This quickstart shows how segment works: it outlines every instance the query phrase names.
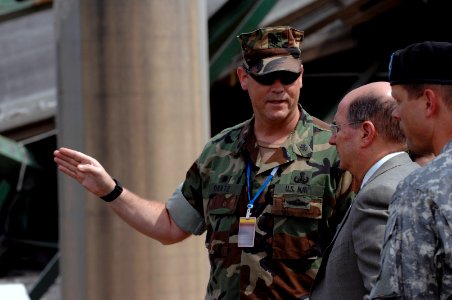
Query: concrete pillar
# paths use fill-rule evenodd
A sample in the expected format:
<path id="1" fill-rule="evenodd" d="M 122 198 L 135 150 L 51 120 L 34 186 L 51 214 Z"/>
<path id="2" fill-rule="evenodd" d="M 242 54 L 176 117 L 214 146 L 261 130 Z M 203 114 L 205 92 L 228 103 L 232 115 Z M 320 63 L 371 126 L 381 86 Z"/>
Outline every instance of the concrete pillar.
<path id="1" fill-rule="evenodd" d="M 75 148 L 96 158 L 115 177 L 131 190 L 147 198 L 165 201 L 184 178 L 186 171 L 200 152 L 209 134 L 207 23 L 205 0 L 133 0 L 127 1 L 65 0 L 54 2 L 56 25 L 59 112 L 57 120 L 59 146 Z M 136 232 L 123 222 L 100 200 L 88 194 L 71 179 L 59 175 L 61 269 L 63 299 L 134 299 L 200 299 L 204 297 L 209 269 L 204 237 L 192 237 L 177 245 L 164 246 Z"/>

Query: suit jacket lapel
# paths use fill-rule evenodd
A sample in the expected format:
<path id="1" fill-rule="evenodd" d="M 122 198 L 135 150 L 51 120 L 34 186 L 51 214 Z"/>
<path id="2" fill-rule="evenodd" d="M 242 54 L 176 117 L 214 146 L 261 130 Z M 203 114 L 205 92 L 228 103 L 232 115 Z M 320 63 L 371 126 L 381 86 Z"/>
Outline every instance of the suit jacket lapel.
<path id="1" fill-rule="evenodd" d="M 377 169 L 375 173 L 371 176 L 365 185 L 356 193 L 355 200 L 358 196 L 360 191 L 365 188 L 365 186 L 379 176 L 383 174 L 389 170 L 400 165 L 405 164 L 411 162 L 411 160 L 406 152 L 401 154 L 393 157 L 387 161 L 381 166 Z M 349 207 L 340 224 L 339 224 L 331 242 L 325 250 L 322 257 L 322 262 L 319 268 L 319 270 L 314 282 L 314 285 L 318 284 L 322 277 L 326 269 L 326 265 L 330 254 L 338 235 L 343 227 L 348 218 L 350 214 L 351 209 L 355 201 L 352 201 Z"/>
<path id="2" fill-rule="evenodd" d="M 411 160 L 408 155 L 407 153 L 402 153 L 400 154 L 395 156 L 391 158 L 387 161 L 375 171 L 375 172 L 369 179 L 366 183 L 360 190 L 361 190 L 369 183 L 379 176 L 383 174 L 389 170 L 401 165 L 411 162 Z"/>

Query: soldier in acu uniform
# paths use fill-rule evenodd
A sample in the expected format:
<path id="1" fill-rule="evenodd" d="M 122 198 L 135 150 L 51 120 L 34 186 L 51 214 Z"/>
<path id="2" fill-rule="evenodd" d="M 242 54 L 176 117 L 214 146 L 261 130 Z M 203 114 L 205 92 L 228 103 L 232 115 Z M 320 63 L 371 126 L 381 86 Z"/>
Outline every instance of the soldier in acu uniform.
<path id="1" fill-rule="evenodd" d="M 210 277 L 205 299 L 304 299 L 308 297 L 310 288 L 320 263 L 323 249 L 330 241 L 335 228 L 350 203 L 349 189 L 351 181 L 349 174 L 340 171 L 335 147 L 328 144 L 331 134 L 327 124 L 309 115 L 299 104 L 299 99 L 303 69 L 300 57 L 300 48 L 303 38 L 303 32 L 290 27 L 268 27 L 239 35 L 244 60 L 237 73 L 242 88 L 248 92 L 252 105 L 254 114 L 251 119 L 223 131 L 209 140 L 201 154 L 188 171 L 186 179 L 165 205 L 158 202 L 146 207 L 148 202 L 124 188 L 110 204 L 113 210 L 133 226 L 151 237 L 166 243 L 178 242 L 191 234 L 199 235 L 206 231 L 206 245 L 211 265 Z M 55 151 L 55 160 L 62 171 L 76 179 L 97 196 L 102 196 L 114 189 L 115 183 L 108 174 L 93 158 L 66 148 Z M 128 213 L 125 207 L 131 207 L 144 217 L 133 220 L 136 216 Z M 153 218 L 163 214 L 167 217 L 157 225 Z"/>
<path id="2" fill-rule="evenodd" d="M 399 104 L 393 114 L 398 119 L 407 138 L 408 147 L 414 152 L 421 154 L 434 153 L 436 157 L 426 166 L 415 171 L 402 181 L 395 193 L 389 207 L 390 214 L 385 233 L 385 241 L 382 253 L 381 268 L 376 284 L 371 293 L 371 299 L 452 299 L 452 44 L 443 42 L 424 42 L 411 45 L 394 53 L 391 58 L 389 77 L 392 87 L 392 94 Z"/>

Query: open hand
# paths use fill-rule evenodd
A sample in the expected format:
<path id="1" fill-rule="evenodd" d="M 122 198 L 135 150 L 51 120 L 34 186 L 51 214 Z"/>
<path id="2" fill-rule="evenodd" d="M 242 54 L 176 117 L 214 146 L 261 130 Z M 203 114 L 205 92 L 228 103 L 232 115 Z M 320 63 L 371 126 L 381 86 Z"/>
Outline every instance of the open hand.
<path id="1" fill-rule="evenodd" d="M 106 195 L 112 191 L 115 185 L 114 181 L 111 177 L 97 160 L 80 152 L 66 148 L 61 148 L 54 151 L 54 160 L 57 165 L 59 170 L 73 178 L 89 191 L 98 197 Z"/>

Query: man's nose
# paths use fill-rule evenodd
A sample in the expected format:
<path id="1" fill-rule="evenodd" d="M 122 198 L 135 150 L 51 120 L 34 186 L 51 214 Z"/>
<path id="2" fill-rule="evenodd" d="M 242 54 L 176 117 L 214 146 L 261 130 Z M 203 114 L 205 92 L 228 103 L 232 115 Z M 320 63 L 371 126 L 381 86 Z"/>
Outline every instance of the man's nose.
<path id="1" fill-rule="evenodd" d="M 329 144 L 332 145 L 336 145 L 336 135 L 334 134 L 330 137 L 329 142 Z"/>

